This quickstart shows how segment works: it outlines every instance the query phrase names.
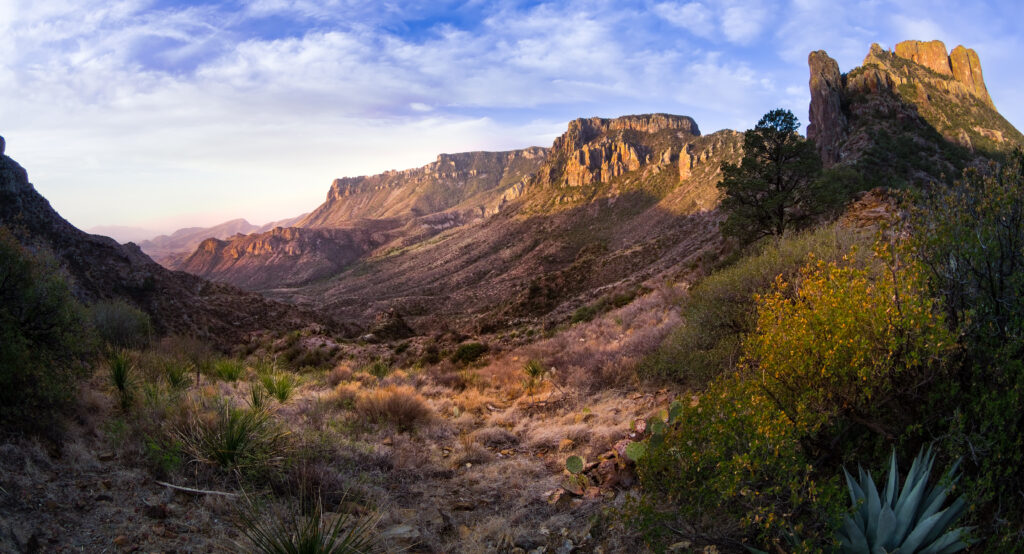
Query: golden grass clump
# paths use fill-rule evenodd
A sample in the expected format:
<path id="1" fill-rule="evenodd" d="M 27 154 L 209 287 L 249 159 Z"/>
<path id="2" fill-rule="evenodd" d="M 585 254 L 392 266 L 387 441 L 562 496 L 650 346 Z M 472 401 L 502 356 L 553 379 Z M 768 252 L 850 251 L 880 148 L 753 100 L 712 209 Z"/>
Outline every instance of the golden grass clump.
<path id="1" fill-rule="evenodd" d="M 434 420 L 435 413 L 423 397 L 411 387 L 405 386 L 389 386 L 361 394 L 355 399 L 355 410 L 364 420 L 380 423 L 392 423 L 401 430 L 410 430 Z"/>
<path id="2" fill-rule="evenodd" d="M 346 364 L 340 364 L 331 371 L 327 376 L 327 384 L 331 387 L 337 387 L 340 383 L 351 380 L 354 372 L 350 366 Z"/>

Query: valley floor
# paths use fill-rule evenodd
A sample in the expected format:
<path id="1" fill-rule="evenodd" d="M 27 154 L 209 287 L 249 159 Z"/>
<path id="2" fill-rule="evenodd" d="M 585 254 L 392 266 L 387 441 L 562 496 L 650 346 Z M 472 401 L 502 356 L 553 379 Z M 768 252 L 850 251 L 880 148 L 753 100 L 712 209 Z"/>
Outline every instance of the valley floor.
<path id="1" fill-rule="evenodd" d="M 235 380 L 203 375 L 200 382 L 173 393 L 145 370 L 148 354 L 140 353 L 136 400 L 127 412 L 120 410 L 105 367 L 81 391 L 80 405 L 59 451 L 25 438 L 0 445 L 0 550 L 54 552 L 196 552 L 247 551 L 251 548 L 237 525 L 240 515 L 258 504 L 261 517 L 299 512 L 296 504 L 304 496 L 319 498 L 325 512 L 372 518 L 380 551 L 467 552 L 606 552 L 644 549 L 608 515 L 634 495 L 632 466 L 621 453 L 639 421 L 665 407 L 683 391 L 643 388 L 634 381 L 636 363 L 679 321 L 673 290 L 651 293 L 630 305 L 527 345 L 497 353 L 474 366 L 455 366 L 446 361 L 431 368 L 394 368 L 375 376 L 355 362 L 343 362 L 330 371 L 301 373 L 286 401 L 269 400 L 267 411 L 286 445 L 265 461 L 270 470 L 220 469 L 188 448 L 189 431 L 214 419 L 219 405 L 245 409 L 262 376 L 251 366 Z M 585 459 L 587 480 L 572 481 L 564 463 L 573 454 Z M 530 360 L 544 360 L 545 376 L 528 385 L 523 367 Z M 168 487 L 164 483 L 207 491 L 196 493 Z"/>

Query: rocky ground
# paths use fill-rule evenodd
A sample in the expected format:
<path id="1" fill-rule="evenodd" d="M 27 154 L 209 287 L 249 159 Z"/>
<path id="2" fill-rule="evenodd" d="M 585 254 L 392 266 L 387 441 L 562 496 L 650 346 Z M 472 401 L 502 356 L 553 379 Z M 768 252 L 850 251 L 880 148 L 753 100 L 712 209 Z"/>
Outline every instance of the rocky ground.
<path id="1" fill-rule="evenodd" d="M 139 396 L 131 411 L 122 413 L 102 368 L 82 390 L 78 412 L 69 422 L 60 448 L 36 440 L 12 438 L 0 447 L 0 550 L 15 552 L 201 552 L 246 551 L 250 548 L 235 523 L 250 503 L 249 495 L 268 501 L 267 514 L 294 507 L 294 488 L 315 488 L 326 511 L 378 518 L 374 529 L 382 551 L 450 552 L 607 552 L 641 548 L 634 538 L 616 528 L 613 511 L 635 494 L 635 476 L 621 452 L 646 417 L 667 406 L 681 391 L 640 388 L 633 377 L 638 357 L 679 321 L 671 295 L 653 293 L 633 304 L 530 344 L 503 352 L 494 352 L 475 366 L 454 367 L 448 362 L 422 368 L 394 368 L 384 376 L 372 376 L 353 359 L 325 372 L 301 374 L 296 389 L 285 403 L 273 401 L 272 418 L 288 433 L 290 448 L 283 456 L 296 462 L 266 481 L 237 477 L 189 459 L 166 472 L 158 468 L 146 446 L 147 438 L 181 426 L 184 413 L 205 417 L 196 406 L 213 397 L 241 407 L 260 380 L 252 368 L 235 382 L 204 376 L 201 386 L 191 385 L 171 401 L 139 375 Z M 397 392 L 422 400 L 427 409 L 409 426 L 367 419 L 361 398 Z M 586 460 L 584 485 L 570 480 L 564 461 L 573 454 Z M 545 361 L 546 375 L 527 389 L 523 365 L 533 359 Z M 162 483 L 204 490 L 192 493 Z M 145 366 L 147 353 L 137 359 Z"/>

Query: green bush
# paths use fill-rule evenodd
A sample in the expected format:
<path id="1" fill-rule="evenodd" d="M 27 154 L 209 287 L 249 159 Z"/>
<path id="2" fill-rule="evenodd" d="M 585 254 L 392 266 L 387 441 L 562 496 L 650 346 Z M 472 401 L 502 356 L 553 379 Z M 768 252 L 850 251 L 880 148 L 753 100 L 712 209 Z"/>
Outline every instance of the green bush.
<path id="1" fill-rule="evenodd" d="M 932 436 L 944 437 L 940 445 L 946 455 L 964 458 L 964 489 L 975 509 L 969 512 L 970 522 L 981 527 L 979 534 L 989 537 L 987 547 L 994 551 L 1005 551 L 1019 544 L 1024 531 L 1024 433 L 1024 325 L 1024 154 L 1017 149 L 1004 165 L 968 170 L 951 186 L 936 186 L 912 198 L 910 228 L 915 254 L 928 268 L 933 293 L 941 299 L 951 329 L 960 335 L 963 348 L 955 377 L 938 383 L 930 396 L 930 410 L 942 419 L 921 431 Z"/>
<path id="2" fill-rule="evenodd" d="M 85 361 L 95 350 L 85 311 L 72 295 L 66 279 L 52 256 L 44 252 L 30 252 L 4 227 L 0 227 L 0 426 L 21 428 L 33 432 L 42 432 L 51 429 L 56 415 L 70 404 L 79 380 L 88 374 L 89 370 Z"/>
<path id="3" fill-rule="evenodd" d="M 780 274 L 786 279 L 794 278 L 812 253 L 819 260 L 838 261 L 856 245 L 866 247 L 871 244 L 868 234 L 831 225 L 801 234 L 788 235 L 779 240 L 766 243 L 759 249 L 703 279 L 691 289 L 683 306 L 683 324 L 668 335 L 656 351 L 644 359 L 640 368 L 641 373 L 650 376 L 667 377 L 696 386 L 702 386 L 717 375 L 734 367 L 740 358 L 742 339 L 754 329 L 756 322 L 756 306 L 755 295 L 769 291 Z"/>
<path id="4" fill-rule="evenodd" d="M 456 363 L 472 363 L 476 361 L 484 355 L 488 351 L 488 347 L 484 344 L 477 342 L 468 342 L 459 345 L 451 356 L 451 360 Z"/>
<path id="5" fill-rule="evenodd" d="M 120 299 L 98 302 L 90 307 L 89 311 L 92 324 L 101 338 L 109 345 L 113 347 L 139 349 L 148 345 L 152 336 L 152 326 L 148 314 Z"/>

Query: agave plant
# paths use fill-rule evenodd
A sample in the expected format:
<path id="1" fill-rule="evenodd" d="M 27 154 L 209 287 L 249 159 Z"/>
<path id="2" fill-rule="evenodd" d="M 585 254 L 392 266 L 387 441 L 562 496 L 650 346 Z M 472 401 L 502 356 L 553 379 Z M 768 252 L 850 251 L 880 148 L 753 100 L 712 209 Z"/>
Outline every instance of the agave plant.
<path id="1" fill-rule="evenodd" d="M 957 552 L 968 546 L 967 528 L 961 527 L 946 531 L 964 512 L 967 503 L 959 496 L 946 508 L 942 508 L 952 487 L 960 479 L 955 475 L 959 461 L 949 470 L 939 484 L 929 488 L 928 481 L 935 458 L 930 447 L 926 452 L 922 451 L 914 460 L 901 491 L 895 452 L 891 456 L 888 480 L 883 491 L 879 492 L 870 474 L 858 467 L 859 479 L 855 480 L 844 468 L 844 472 L 855 513 L 847 516 L 838 535 L 842 552 L 852 554 L 900 553 L 941 554 Z"/>

